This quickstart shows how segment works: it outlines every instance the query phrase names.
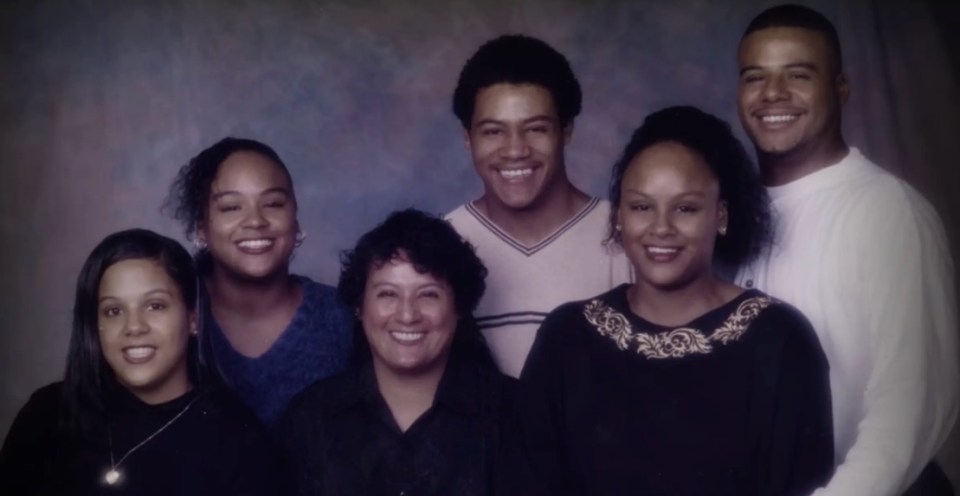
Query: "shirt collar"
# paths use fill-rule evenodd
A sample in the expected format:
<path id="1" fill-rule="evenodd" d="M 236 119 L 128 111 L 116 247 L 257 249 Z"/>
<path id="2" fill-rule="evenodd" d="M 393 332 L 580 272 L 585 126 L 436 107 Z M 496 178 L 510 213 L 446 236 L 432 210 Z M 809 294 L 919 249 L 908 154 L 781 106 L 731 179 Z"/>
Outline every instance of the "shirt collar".
<path id="1" fill-rule="evenodd" d="M 476 414 L 480 409 L 480 397 L 483 386 L 481 367 L 472 364 L 452 352 L 436 392 L 432 409 L 439 407 L 463 414 Z M 338 411 L 361 405 L 378 409 L 387 407 L 378 388 L 372 362 L 368 360 L 350 368 L 343 388 L 331 399 Z"/>

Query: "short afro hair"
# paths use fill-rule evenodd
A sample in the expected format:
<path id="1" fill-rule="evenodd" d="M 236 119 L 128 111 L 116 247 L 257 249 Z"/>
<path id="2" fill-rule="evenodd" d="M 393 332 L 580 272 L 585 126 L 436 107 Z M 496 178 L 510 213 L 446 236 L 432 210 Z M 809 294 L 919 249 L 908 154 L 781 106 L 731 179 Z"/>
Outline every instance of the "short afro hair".
<path id="1" fill-rule="evenodd" d="M 741 43 L 747 36 L 756 31 L 771 28 L 801 28 L 815 32 L 823 36 L 827 42 L 836 72 L 842 72 L 842 52 L 838 34 L 833 24 L 823 14 L 806 6 L 791 4 L 782 4 L 765 10 L 753 18 L 747 27 L 741 39 Z"/>
<path id="2" fill-rule="evenodd" d="M 561 126 L 566 127 L 581 111 L 582 99 L 581 88 L 567 59 L 559 52 L 542 40 L 521 34 L 512 34 L 498 37 L 483 44 L 466 63 L 461 71 L 453 97 L 453 111 L 465 129 L 469 129 L 472 122 L 476 97 L 482 89 L 500 83 L 537 85 L 545 88 L 551 93 Z"/>

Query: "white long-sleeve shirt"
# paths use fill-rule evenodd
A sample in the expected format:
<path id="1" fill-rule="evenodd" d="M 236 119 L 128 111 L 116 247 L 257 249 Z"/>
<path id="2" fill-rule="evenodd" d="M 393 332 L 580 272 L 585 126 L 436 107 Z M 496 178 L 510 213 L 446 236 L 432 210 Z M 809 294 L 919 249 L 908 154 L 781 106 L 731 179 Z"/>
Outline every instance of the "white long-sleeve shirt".
<path id="1" fill-rule="evenodd" d="M 770 252 L 740 271 L 737 280 L 741 285 L 758 288 L 799 308 L 812 322 L 830 363 L 837 470 L 828 485 L 814 493 L 820 496 L 877 496 L 902 494 L 936 453 L 956 421 L 958 406 L 958 329 L 953 267 L 942 224 L 932 207 L 911 187 L 866 159 L 855 147 L 842 161 L 783 186 L 768 188 L 776 215 L 776 240 Z"/>

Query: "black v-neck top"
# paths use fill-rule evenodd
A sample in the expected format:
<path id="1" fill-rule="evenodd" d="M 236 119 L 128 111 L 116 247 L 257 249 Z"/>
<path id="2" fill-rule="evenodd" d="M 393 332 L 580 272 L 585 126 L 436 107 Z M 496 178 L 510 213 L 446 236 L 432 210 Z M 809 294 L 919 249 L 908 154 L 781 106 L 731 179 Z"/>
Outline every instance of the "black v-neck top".
<path id="1" fill-rule="evenodd" d="M 625 284 L 590 300 L 566 304 L 551 313 L 541 327 L 520 379 L 518 409 L 525 455 L 517 474 L 518 494 L 647 495 L 757 495 L 807 494 L 828 480 L 833 468 L 832 423 L 827 360 L 808 321 L 797 310 L 754 289 L 683 326 L 669 329 L 646 321 L 629 311 Z"/>

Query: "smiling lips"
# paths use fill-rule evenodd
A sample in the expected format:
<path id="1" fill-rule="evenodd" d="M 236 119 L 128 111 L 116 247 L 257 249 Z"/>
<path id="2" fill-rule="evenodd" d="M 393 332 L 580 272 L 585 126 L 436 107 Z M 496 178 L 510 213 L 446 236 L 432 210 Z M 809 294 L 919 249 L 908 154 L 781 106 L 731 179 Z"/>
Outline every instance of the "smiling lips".
<path id="1" fill-rule="evenodd" d="M 249 239 L 240 241 L 235 244 L 240 248 L 240 250 L 246 253 L 253 254 L 259 254 L 267 251 L 275 244 L 273 239 L 263 239 Z"/>
<path id="2" fill-rule="evenodd" d="M 499 169 L 498 171 L 501 177 L 506 180 L 512 182 L 517 182 L 522 180 L 532 175 L 533 173 L 533 167 L 518 169 Z"/>
<path id="3" fill-rule="evenodd" d="M 682 249 L 679 247 L 669 247 L 646 245 L 644 246 L 648 259 L 649 259 L 655 262 L 664 263 L 673 261 Z"/>
<path id="4" fill-rule="evenodd" d="M 798 120 L 802 113 L 798 111 L 792 110 L 788 111 L 784 110 L 778 111 L 767 111 L 760 114 L 756 114 L 756 117 L 765 128 L 776 129 L 785 127 Z"/>
<path id="5" fill-rule="evenodd" d="M 122 349 L 123 356 L 126 361 L 133 364 L 138 364 L 147 362 L 156 354 L 156 347 L 149 345 L 143 345 L 141 346 L 136 346 L 126 347 Z"/>
<path id="6" fill-rule="evenodd" d="M 426 336 L 426 332 L 398 331 L 390 331 L 389 333 L 392 338 L 397 341 L 404 344 L 413 344 L 418 342 L 422 340 Z"/>

